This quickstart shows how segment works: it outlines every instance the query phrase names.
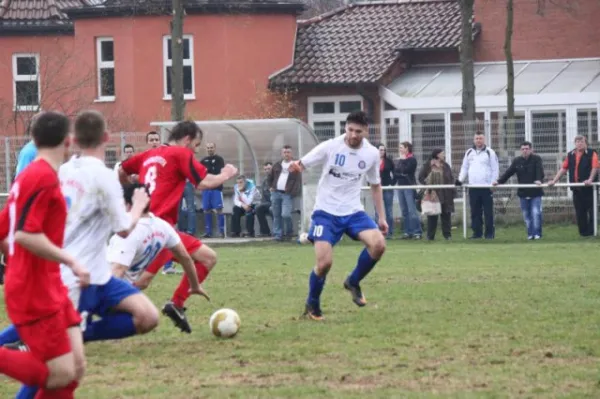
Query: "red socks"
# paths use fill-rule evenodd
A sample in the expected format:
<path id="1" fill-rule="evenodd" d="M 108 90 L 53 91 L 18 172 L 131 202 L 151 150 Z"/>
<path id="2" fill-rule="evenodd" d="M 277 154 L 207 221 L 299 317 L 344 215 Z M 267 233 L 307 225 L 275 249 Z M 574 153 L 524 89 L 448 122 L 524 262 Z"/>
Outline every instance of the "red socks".
<path id="1" fill-rule="evenodd" d="M 29 386 L 35 386 L 44 387 L 49 375 L 49 370 L 45 363 L 35 357 L 29 352 L 23 352 L 11 350 L 4 348 L 0 348 L 0 373 L 1 373 L 22 383 Z"/>
<path id="2" fill-rule="evenodd" d="M 74 393 L 78 386 L 78 381 L 74 381 L 66 387 L 53 390 L 39 390 L 34 399 L 75 399 Z"/>
<path id="3" fill-rule="evenodd" d="M 173 296 L 172 301 L 175 305 L 180 308 L 184 307 L 185 301 L 189 298 L 190 294 L 189 292 L 190 288 L 189 280 L 186 275 L 184 275 L 179 285 L 175 291 Z M 207 277 L 210 271 L 203 264 L 199 262 L 195 262 L 195 265 L 199 283 L 202 283 Z"/>

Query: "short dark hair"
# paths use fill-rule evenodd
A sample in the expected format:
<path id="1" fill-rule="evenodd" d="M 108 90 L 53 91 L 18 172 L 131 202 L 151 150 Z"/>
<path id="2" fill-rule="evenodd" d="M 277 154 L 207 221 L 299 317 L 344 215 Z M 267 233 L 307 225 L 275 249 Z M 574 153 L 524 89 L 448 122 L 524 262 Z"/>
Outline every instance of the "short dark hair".
<path id="1" fill-rule="evenodd" d="M 134 148 L 133 145 L 129 144 L 125 144 L 127 145 L 124 145 L 123 149 L 124 151 L 129 148 L 133 149 L 131 150 L 134 151 L 136 150 Z"/>
<path id="2" fill-rule="evenodd" d="M 406 141 L 405 141 L 400 144 L 400 145 L 405 147 L 406 149 L 407 147 L 408 152 L 411 153 L 413 152 L 413 146 L 410 142 Z"/>
<path id="3" fill-rule="evenodd" d="M 132 202 L 134 191 L 139 188 L 144 188 L 148 196 L 150 197 L 150 194 L 148 186 L 141 183 L 135 183 L 131 184 L 128 184 L 123 187 L 124 199 L 126 204 L 131 205 L 132 205 Z M 145 209 L 144 208 L 144 213 L 149 212 L 150 205 L 149 203 Z"/>
<path id="4" fill-rule="evenodd" d="M 103 116 L 100 112 L 92 110 L 88 110 L 80 113 L 75 120 L 75 136 L 78 146 L 83 149 L 98 147 L 103 141 L 104 136 L 106 129 L 106 124 Z"/>
<path id="5" fill-rule="evenodd" d="M 439 154 L 443 152 L 443 150 L 438 148 L 439 149 L 434 149 L 432 152 L 431 157 L 432 161 L 434 159 L 438 159 Z"/>
<path id="6" fill-rule="evenodd" d="M 235 179 L 238 180 L 242 180 L 246 181 L 246 176 L 244 175 L 240 175 Z"/>
<path id="7" fill-rule="evenodd" d="M 37 148 L 56 148 L 64 142 L 70 130 L 70 122 L 67 116 L 58 112 L 48 111 L 38 116 L 34 122 L 31 131 L 34 142 Z"/>
<path id="8" fill-rule="evenodd" d="M 484 135 L 484 132 L 480 130 L 479 130 L 475 132 L 475 135 L 478 136 Z"/>
<path id="9" fill-rule="evenodd" d="M 521 146 L 527 146 L 531 148 L 533 147 L 531 142 L 527 141 L 523 141 L 521 144 Z"/>
<path id="10" fill-rule="evenodd" d="M 159 138 L 160 140 L 160 136 L 158 132 L 154 131 L 151 131 L 146 134 L 146 142 L 148 142 L 151 135 L 155 135 L 159 136 Z"/>
<path id="11" fill-rule="evenodd" d="M 273 165 L 272 162 L 268 162 L 268 161 L 264 163 L 263 166 L 272 166 Z"/>
<path id="12" fill-rule="evenodd" d="M 290 149 L 291 151 L 292 147 L 289 145 L 285 145 L 281 148 L 284 149 Z"/>
<path id="13" fill-rule="evenodd" d="M 169 137 L 168 141 L 177 141 L 181 140 L 186 137 L 188 137 L 192 140 L 199 136 L 201 140 L 203 137 L 203 132 L 195 122 L 191 121 L 183 121 L 176 124 L 171 131 Z"/>
<path id="14" fill-rule="evenodd" d="M 369 125 L 369 119 L 367 115 L 364 111 L 354 111 L 349 114 L 346 119 L 346 123 L 354 123 L 365 127 Z"/>

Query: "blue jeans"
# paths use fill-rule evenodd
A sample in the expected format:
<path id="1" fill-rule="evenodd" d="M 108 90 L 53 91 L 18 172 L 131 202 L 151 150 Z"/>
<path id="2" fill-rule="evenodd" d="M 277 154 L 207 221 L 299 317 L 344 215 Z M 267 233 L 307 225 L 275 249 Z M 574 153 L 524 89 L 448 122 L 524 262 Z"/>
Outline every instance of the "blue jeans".
<path id="1" fill-rule="evenodd" d="M 402 190 L 397 190 L 398 196 L 403 218 L 404 234 L 411 236 L 422 235 L 422 230 L 420 216 L 416 208 L 416 202 L 415 198 L 416 194 L 416 190 L 412 189 L 404 189 Z"/>
<path id="2" fill-rule="evenodd" d="M 271 201 L 272 205 L 271 208 L 273 216 L 273 233 L 275 237 L 280 239 L 284 236 L 292 236 L 293 231 L 292 220 L 293 199 L 290 194 L 287 194 L 276 191 L 271 193 Z"/>
<path id="3" fill-rule="evenodd" d="M 196 225 L 197 221 L 196 218 L 195 195 L 195 191 L 194 187 L 190 182 L 186 182 L 183 196 L 180 205 L 180 215 L 178 223 L 178 229 L 191 235 L 195 235 L 196 231 Z M 185 214 L 185 220 L 181 216 L 183 214 Z"/>
<path id="4" fill-rule="evenodd" d="M 520 198 L 520 204 L 527 231 L 528 237 L 538 236 L 542 237 L 542 196 L 527 198 Z"/>
<path id="5" fill-rule="evenodd" d="M 394 190 L 383 190 L 383 199 L 385 212 L 386 216 L 386 220 L 389 228 L 387 236 L 389 237 L 393 236 L 393 227 L 394 223 L 393 212 L 393 206 Z M 379 218 L 377 211 L 375 211 L 375 221 L 377 222 Z"/>

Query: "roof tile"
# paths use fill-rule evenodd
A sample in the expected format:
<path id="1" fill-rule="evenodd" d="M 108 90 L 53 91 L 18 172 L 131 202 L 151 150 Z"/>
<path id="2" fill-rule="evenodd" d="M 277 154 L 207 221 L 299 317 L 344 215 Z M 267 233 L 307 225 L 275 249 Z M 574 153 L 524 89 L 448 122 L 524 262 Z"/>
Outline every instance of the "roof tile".
<path id="1" fill-rule="evenodd" d="M 396 0 L 365 3 L 356 3 L 299 23 L 294 60 L 294 65 L 272 77 L 270 82 L 272 86 L 281 86 L 311 83 L 328 84 L 344 84 L 377 82 L 398 58 L 398 50 L 409 49 L 437 49 L 458 48 L 461 36 L 461 17 L 459 1 L 454 0 Z"/>

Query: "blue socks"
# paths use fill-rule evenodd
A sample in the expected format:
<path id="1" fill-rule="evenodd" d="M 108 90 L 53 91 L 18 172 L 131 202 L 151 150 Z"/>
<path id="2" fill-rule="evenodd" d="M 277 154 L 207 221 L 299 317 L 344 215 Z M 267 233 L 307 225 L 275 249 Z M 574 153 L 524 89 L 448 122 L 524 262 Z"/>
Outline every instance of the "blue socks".
<path id="1" fill-rule="evenodd" d="M 128 313 L 113 313 L 97 321 L 88 324 L 83 334 L 84 342 L 89 342 L 103 340 L 112 340 L 125 338 L 136 334 L 136 329 L 133 321 L 133 317 Z"/>
<path id="2" fill-rule="evenodd" d="M 354 286 L 358 285 L 371 271 L 374 267 L 378 261 L 371 258 L 371 257 L 366 248 L 365 247 L 359 256 L 358 260 L 357 265 L 350 275 L 349 278 L 349 283 Z"/>
<path id="3" fill-rule="evenodd" d="M 309 280 L 309 293 L 307 301 L 307 304 L 315 308 L 320 308 L 320 297 L 324 287 L 326 279 L 326 276 L 321 277 L 317 276 L 313 268 L 310 275 Z"/>
<path id="4" fill-rule="evenodd" d="M 37 394 L 38 388 L 39 387 L 33 386 L 27 386 L 23 385 L 15 397 L 15 399 L 34 399 L 36 394 Z"/>
<path id="5" fill-rule="evenodd" d="M 20 339 L 16 329 L 14 325 L 11 325 L 0 332 L 0 346 L 18 341 Z"/>
<path id="6" fill-rule="evenodd" d="M 221 213 L 217 215 L 219 231 L 222 234 L 224 234 L 225 228 L 225 215 Z"/>
<path id="7" fill-rule="evenodd" d="M 205 226 L 205 233 L 208 235 L 212 235 L 213 219 L 213 215 L 211 211 L 206 211 L 204 212 Z"/>

